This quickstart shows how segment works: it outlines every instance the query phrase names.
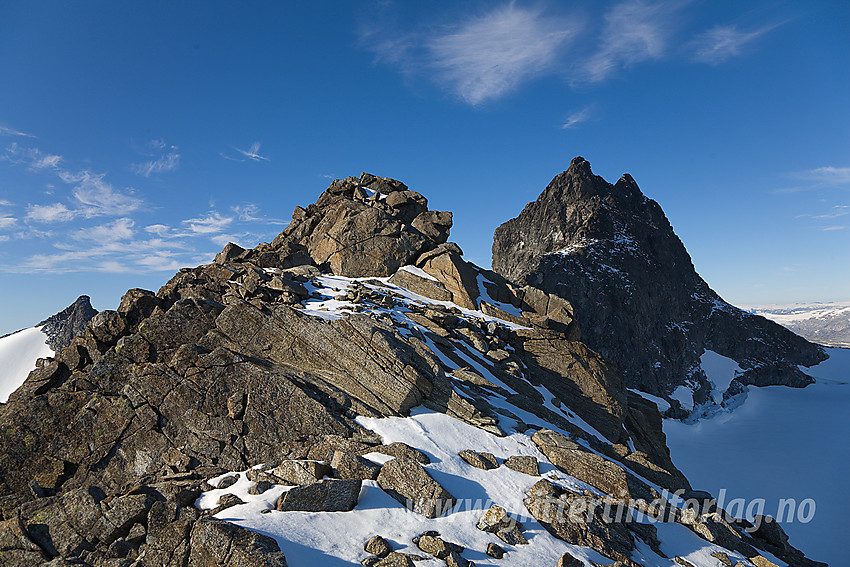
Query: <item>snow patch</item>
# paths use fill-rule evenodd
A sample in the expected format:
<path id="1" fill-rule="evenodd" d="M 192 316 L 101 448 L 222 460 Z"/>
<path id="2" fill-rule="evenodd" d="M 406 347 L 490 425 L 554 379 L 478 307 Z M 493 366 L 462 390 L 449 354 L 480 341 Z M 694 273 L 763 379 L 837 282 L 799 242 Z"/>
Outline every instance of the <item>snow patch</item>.
<path id="1" fill-rule="evenodd" d="M 743 371 L 735 360 L 721 355 L 711 350 L 705 350 L 700 359 L 700 366 L 708 379 L 712 384 L 712 398 L 716 404 L 720 404 L 723 400 L 723 394 L 729 387 L 733 379 Z"/>
<path id="2" fill-rule="evenodd" d="M 408 272 L 421 278 L 433 281 L 438 282 L 439 280 L 433 276 L 422 269 L 418 267 L 411 265 L 406 265 L 398 269 Z"/>
<path id="3" fill-rule="evenodd" d="M 23 384 L 30 372 L 36 368 L 35 363 L 38 358 L 53 357 L 54 351 L 46 344 L 47 336 L 41 331 L 41 327 L 34 327 L 0 338 L 0 402 L 6 402 L 10 394 Z"/>
<path id="4" fill-rule="evenodd" d="M 670 396 L 670 398 L 678 401 L 684 410 L 690 411 L 694 408 L 693 391 L 692 389 L 684 385 L 680 385 L 674 390 Z"/>
<path id="5" fill-rule="evenodd" d="M 658 411 L 663 414 L 667 410 L 671 407 L 670 403 L 662 398 L 653 395 L 645 392 L 640 391 L 635 389 L 629 388 L 628 390 L 640 396 L 649 401 L 655 403 L 658 408 Z"/>

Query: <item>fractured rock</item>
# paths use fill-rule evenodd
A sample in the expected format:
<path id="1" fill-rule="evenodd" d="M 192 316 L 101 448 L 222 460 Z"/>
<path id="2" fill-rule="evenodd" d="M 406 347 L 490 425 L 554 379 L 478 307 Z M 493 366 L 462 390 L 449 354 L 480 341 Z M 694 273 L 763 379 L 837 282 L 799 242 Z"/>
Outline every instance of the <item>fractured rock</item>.
<path id="1" fill-rule="evenodd" d="M 536 457 L 527 455 L 515 455 L 510 457 L 504 462 L 504 466 L 513 470 L 532 476 L 540 476 L 539 467 L 539 463 Z"/>
<path id="2" fill-rule="evenodd" d="M 351 511 L 356 505 L 360 494 L 361 482 L 358 478 L 354 480 L 325 480 L 309 485 L 297 486 L 282 494 L 277 501 L 276 509 L 280 511 L 332 512 Z"/>
<path id="3" fill-rule="evenodd" d="M 487 544 L 486 553 L 487 555 L 496 559 L 501 559 L 505 556 L 505 552 L 503 548 L 497 544 L 491 542 Z"/>
<path id="4" fill-rule="evenodd" d="M 550 534 L 571 544 L 589 547 L 612 559 L 629 562 L 635 543 L 626 523 L 630 517 L 619 514 L 623 509 L 615 509 L 615 513 L 606 515 L 605 502 L 563 489 L 546 480 L 540 480 L 528 491 L 524 504 L 534 518 L 538 520 Z M 619 515 L 619 521 L 609 521 L 608 517 L 616 520 Z"/>
<path id="5" fill-rule="evenodd" d="M 330 463 L 334 478 L 342 479 L 376 480 L 381 470 L 381 466 L 358 455 L 342 451 L 335 451 Z"/>
<path id="6" fill-rule="evenodd" d="M 561 434 L 550 430 L 540 430 L 532 436 L 532 440 L 541 452 L 546 455 L 550 462 L 564 472 L 587 483 L 612 497 L 621 499 L 642 498 L 648 501 L 654 498 L 650 488 L 640 481 L 627 473 L 622 467 L 592 452 Z"/>
<path id="7" fill-rule="evenodd" d="M 522 524 L 508 515 L 502 507 L 496 505 L 492 505 L 479 520 L 476 525 L 478 529 L 495 535 L 510 545 L 526 545 L 528 542 L 522 533 Z"/>
<path id="8" fill-rule="evenodd" d="M 445 560 L 451 553 L 461 553 L 465 548 L 455 543 L 448 542 L 442 539 L 437 532 L 429 531 L 413 539 L 419 549 L 433 556 Z"/>
<path id="9" fill-rule="evenodd" d="M 429 475 L 419 462 L 412 459 L 402 457 L 392 459 L 383 465 L 377 479 L 379 486 L 396 500 L 404 505 L 409 509 L 430 518 L 435 518 L 449 511 L 456 502 L 455 498 Z"/>
<path id="10" fill-rule="evenodd" d="M 364 547 L 365 551 L 381 558 L 384 558 L 392 552 L 392 548 L 386 539 L 378 535 L 375 535 L 367 541 Z"/>
<path id="11" fill-rule="evenodd" d="M 464 450 L 459 453 L 459 456 L 470 465 L 480 469 L 487 470 L 495 469 L 499 467 L 499 463 L 494 455 L 490 453 L 480 453 L 470 450 Z"/>
<path id="12" fill-rule="evenodd" d="M 213 518 L 205 517 L 195 522 L 190 534 L 190 545 L 191 551 L 188 558 L 188 566 L 222 566 L 231 565 L 241 567 L 287 567 L 286 559 L 274 539 L 239 526 Z"/>

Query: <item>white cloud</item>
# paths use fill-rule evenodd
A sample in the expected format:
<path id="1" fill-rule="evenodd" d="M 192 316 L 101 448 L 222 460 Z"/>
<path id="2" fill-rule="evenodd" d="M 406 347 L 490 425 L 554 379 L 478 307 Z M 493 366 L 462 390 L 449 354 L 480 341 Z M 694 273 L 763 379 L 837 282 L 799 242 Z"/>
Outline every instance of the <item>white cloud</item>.
<path id="1" fill-rule="evenodd" d="M 850 167 L 839 167 L 828 166 L 817 168 L 809 171 L 807 177 L 822 184 L 832 186 L 850 184 Z"/>
<path id="2" fill-rule="evenodd" d="M 695 37 L 693 44 L 695 61 L 716 65 L 720 64 L 733 57 L 741 55 L 745 46 L 774 28 L 776 26 L 768 26 L 752 31 L 740 31 L 736 25 L 719 25 Z"/>
<path id="3" fill-rule="evenodd" d="M 147 255 L 138 259 L 136 263 L 150 270 L 157 271 L 175 271 L 184 265 L 174 258 L 173 254 L 167 251 L 163 252 Z"/>
<path id="4" fill-rule="evenodd" d="M 32 170 L 53 169 L 57 169 L 60 163 L 64 158 L 60 155 L 52 154 L 43 152 L 37 148 L 22 148 L 15 141 L 6 148 L 7 155 L 3 158 L 15 164 L 23 164 Z"/>
<path id="5" fill-rule="evenodd" d="M 0 124 L 0 136 L 15 136 L 20 137 L 35 138 L 36 136 L 20 131 L 11 128 Z"/>
<path id="6" fill-rule="evenodd" d="M 241 234 L 222 234 L 216 235 L 210 238 L 210 241 L 220 247 L 222 247 L 231 242 L 240 246 L 245 246 L 246 239 L 250 237 L 250 235 L 246 233 Z"/>
<path id="7" fill-rule="evenodd" d="M 584 69 L 584 78 L 590 82 L 599 82 L 607 78 L 620 68 L 649 60 L 658 59 L 664 55 L 667 45 L 669 35 L 672 30 L 672 16 L 679 5 L 668 3 L 649 3 L 637 0 L 631 0 L 612 7 L 605 15 L 605 23 L 601 38 L 601 46 L 598 52 L 589 58 Z"/>
<path id="8" fill-rule="evenodd" d="M 17 219 L 13 217 L 4 216 L 0 216 L 0 230 L 2 230 L 10 228 L 17 224 Z"/>
<path id="9" fill-rule="evenodd" d="M 793 175 L 806 182 L 804 185 L 792 186 L 779 189 L 774 192 L 778 193 L 792 193 L 817 189 L 828 187 L 842 187 L 850 184 L 850 167 L 844 167 L 824 166 Z"/>
<path id="10" fill-rule="evenodd" d="M 168 226 L 163 224 L 155 224 L 144 227 L 144 231 L 163 237 L 167 236 L 172 229 Z"/>
<path id="11" fill-rule="evenodd" d="M 69 184 L 76 184 L 72 192 L 74 199 L 81 205 L 77 212 L 81 215 L 88 218 L 98 216 L 122 216 L 140 210 L 143 206 L 142 200 L 128 193 L 133 189 L 127 188 L 124 193 L 118 190 L 104 180 L 105 174 L 94 174 L 86 170 L 74 174 L 65 171 L 59 173 L 61 179 Z"/>
<path id="12" fill-rule="evenodd" d="M 259 207 L 252 203 L 246 203 L 248 204 L 234 206 L 230 208 L 236 213 L 239 220 L 245 222 L 258 221 L 263 220 L 262 218 L 257 216 L 259 212 Z"/>
<path id="13" fill-rule="evenodd" d="M 844 226 L 829 226 L 831 227 L 826 227 L 821 230 L 827 231 L 831 231 L 844 230 L 848 227 Z"/>
<path id="14" fill-rule="evenodd" d="M 832 207 L 831 212 L 817 215 L 813 215 L 809 214 L 798 215 L 798 218 L 807 217 L 805 218 L 822 219 L 832 219 L 841 217 L 850 214 L 850 206 L 846 205 L 836 205 Z"/>
<path id="15" fill-rule="evenodd" d="M 556 61 L 559 49 L 576 33 L 576 26 L 543 15 L 540 10 L 519 7 L 509 4 L 466 22 L 456 30 L 437 37 L 427 43 L 430 63 L 437 71 L 437 77 L 448 84 L 467 103 L 474 105 L 500 97 L 514 90 L 520 85 L 549 71 Z"/>
<path id="16" fill-rule="evenodd" d="M 119 218 L 112 222 L 92 227 L 79 230 L 72 234 L 72 238 L 79 240 L 90 240 L 102 243 L 109 243 L 133 238 L 135 233 L 133 229 L 134 221 L 129 218 Z"/>
<path id="17" fill-rule="evenodd" d="M 30 167 L 34 169 L 56 168 L 62 160 L 62 156 L 53 154 L 44 154 L 36 156 L 36 157 Z"/>
<path id="18" fill-rule="evenodd" d="M 242 205 L 231 206 L 231 209 L 237 216 L 238 221 L 242 222 L 263 223 L 274 225 L 285 225 L 289 222 L 279 219 L 262 216 L 260 213 L 260 209 L 256 204 L 250 203 L 246 203 Z"/>
<path id="19" fill-rule="evenodd" d="M 67 206 L 61 203 L 53 203 L 55 204 L 44 205 L 32 204 L 27 207 L 27 211 L 26 218 L 33 221 L 50 223 L 61 222 L 66 222 L 71 220 L 76 216 L 76 212 L 69 210 Z"/>
<path id="20" fill-rule="evenodd" d="M 175 242 L 167 242 L 161 239 L 135 240 L 118 238 L 108 242 L 96 242 L 93 246 L 73 248 L 71 241 L 54 244 L 63 252 L 48 254 L 35 254 L 20 264 L 7 269 L 14 272 L 31 273 L 46 271 L 57 273 L 96 271 L 121 272 L 145 272 L 154 269 L 171 270 L 162 262 L 156 268 L 150 259 L 152 256 L 167 257 L 191 256 L 196 252 Z"/>
<path id="21" fill-rule="evenodd" d="M 221 232 L 233 222 L 233 217 L 224 217 L 219 213 L 214 211 L 204 217 L 190 218 L 181 222 L 194 234 L 212 234 Z"/>
<path id="22" fill-rule="evenodd" d="M 270 161 L 267 157 L 260 155 L 259 152 L 261 146 L 260 142 L 253 142 L 247 151 L 239 148 L 233 147 L 234 150 L 243 156 L 243 158 L 233 157 L 221 152 L 220 153 L 221 157 L 233 161 L 243 162 L 248 161 Z"/>
<path id="23" fill-rule="evenodd" d="M 176 170 L 179 166 L 180 155 L 174 151 L 176 148 L 172 146 L 173 149 L 167 153 L 154 160 L 139 164 L 133 164 L 131 167 L 134 172 L 145 177 L 149 177 L 153 174 L 163 173 Z"/>
<path id="24" fill-rule="evenodd" d="M 13 203 L 7 200 L 0 199 L 0 206 L 10 207 L 13 206 Z"/>
<path id="25" fill-rule="evenodd" d="M 569 115 L 561 127 L 563 129 L 569 129 L 573 128 L 579 124 L 590 119 L 592 112 L 591 107 L 586 107 Z"/>

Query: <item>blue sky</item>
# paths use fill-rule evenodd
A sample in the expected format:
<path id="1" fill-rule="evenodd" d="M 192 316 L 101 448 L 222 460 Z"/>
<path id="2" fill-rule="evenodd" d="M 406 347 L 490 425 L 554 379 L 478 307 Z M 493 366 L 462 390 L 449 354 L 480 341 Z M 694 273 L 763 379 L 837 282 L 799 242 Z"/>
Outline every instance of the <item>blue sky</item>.
<path id="1" fill-rule="evenodd" d="M 0 334 L 31 325 L 87 292 L 98 309 L 114 308 L 128 287 L 159 288 L 178 268 L 208 261 L 229 239 L 248 246 L 272 239 L 289 219 L 293 207 L 311 203 L 333 178 L 368 172 L 397 178 L 429 197 L 431 207 L 456 213 L 452 237 L 475 263 L 489 265 L 493 229 L 515 215 L 579 154 L 610 182 L 629 171 L 647 195 L 660 202 L 706 280 L 728 300 L 740 304 L 850 299 L 850 9 L 845 2 L 413 2 L 141 3 L 0 2 Z"/>

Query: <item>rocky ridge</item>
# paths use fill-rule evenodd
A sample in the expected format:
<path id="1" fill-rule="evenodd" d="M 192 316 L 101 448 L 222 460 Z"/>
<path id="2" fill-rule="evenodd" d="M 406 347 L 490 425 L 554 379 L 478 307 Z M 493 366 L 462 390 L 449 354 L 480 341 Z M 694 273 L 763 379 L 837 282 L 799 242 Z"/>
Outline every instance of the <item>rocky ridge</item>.
<path id="1" fill-rule="evenodd" d="M 673 404 L 671 415 L 684 416 L 678 400 L 669 397 L 677 387 L 684 386 L 692 390 L 695 404 L 711 404 L 713 387 L 700 365 L 700 357 L 709 350 L 735 361 L 742 370 L 731 385 L 719 392 L 726 400 L 744 391 L 743 385 L 783 385 L 801 387 L 813 381 L 797 367 L 810 366 L 827 358 L 822 349 L 768 320 L 741 310 L 722 300 L 695 271 L 691 259 L 657 202 L 645 197 L 632 177 L 626 173 L 613 185 L 593 174 L 589 162 L 577 156 L 567 170 L 554 178 L 534 203 L 529 203 L 518 216 L 497 228 L 493 239 L 493 269 L 510 281 L 534 286 L 569 302 L 582 326 L 582 340 L 616 366 L 627 386 L 665 398 Z"/>
<path id="2" fill-rule="evenodd" d="M 714 551 L 725 550 L 746 565 L 770 565 L 763 552 L 803 565 L 815 565 L 783 540 L 781 530 L 746 533 L 747 526 L 711 511 L 690 511 L 664 492 L 680 490 L 683 496 L 710 502 L 710 495 L 695 492 L 669 459 L 657 406 L 626 390 L 617 371 L 581 341 L 573 305 L 532 285 L 519 286 L 463 260 L 460 248 L 447 240 L 452 215 L 427 210 L 427 199 L 397 181 L 365 174 L 333 182 L 314 205 L 294 211 L 292 224 L 272 242 L 245 250 L 229 243 L 212 264 L 182 270 L 157 292 L 130 289 L 116 310 L 102 311 L 52 359 L 44 359 L 0 410 L 0 551 L 9 565 L 287 565 L 276 540 L 220 519 L 237 510 L 254 510 L 251 521 L 262 522 L 265 515 L 355 513 L 364 491 L 378 490 L 414 513 L 435 521 L 450 515 L 465 495 L 440 484 L 450 477 L 438 467 L 450 461 L 483 475 L 519 475 L 529 487 L 525 497 L 530 521 L 546 529 L 534 535 L 500 506 L 479 510 L 469 526 L 490 538 L 485 557 L 526 557 L 536 538 L 557 537 L 588 562 L 600 556 L 632 566 L 635 552 L 660 565 L 665 560 L 652 525 L 594 515 L 575 519 L 552 511 L 565 502 L 600 503 L 644 513 L 660 506 L 669 523 L 685 527 Z M 481 440 L 505 439 L 527 453 L 500 456 L 469 446 L 435 463 L 424 449 L 380 436 L 364 424 L 406 416 L 420 406 L 481 432 Z M 469 565 L 468 551 L 448 533 L 406 533 L 420 553 L 395 552 L 386 540 L 368 539 L 363 565 L 406 565 L 429 555 L 449 565 Z"/>
<path id="3" fill-rule="evenodd" d="M 68 346 L 73 338 L 83 332 L 90 320 L 96 316 L 98 312 L 92 307 L 88 296 L 82 295 L 76 299 L 74 303 L 36 325 L 47 335 L 47 344 L 55 351 Z"/>

